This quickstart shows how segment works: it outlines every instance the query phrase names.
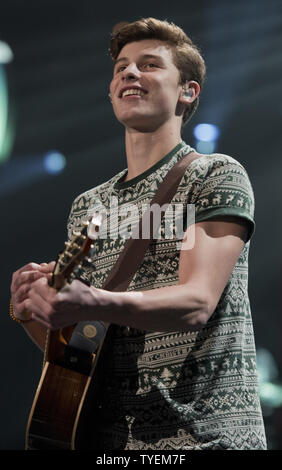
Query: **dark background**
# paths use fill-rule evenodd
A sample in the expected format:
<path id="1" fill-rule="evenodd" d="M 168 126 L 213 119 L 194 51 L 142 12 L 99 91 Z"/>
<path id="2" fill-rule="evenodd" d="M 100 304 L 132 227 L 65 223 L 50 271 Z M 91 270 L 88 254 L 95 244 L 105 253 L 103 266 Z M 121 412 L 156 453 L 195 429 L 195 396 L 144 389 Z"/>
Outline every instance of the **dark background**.
<path id="1" fill-rule="evenodd" d="M 122 126 L 115 120 L 107 95 L 112 72 L 112 63 L 107 51 L 112 26 L 122 20 L 132 21 L 141 17 L 152 16 L 172 21 L 181 26 L 201 48 L 207 64 L 208 78 L 203 91 L 199 110 L 183 133 L 183 140 L 194 146 L 193 128 L 197 123 L 206 122 L 216 124 L 221 132 L 217 147 L 218 152 L 229 154 L 240 161 L 248 171 L 256 197 L 256 231 L 251 243 L 249 292 L 251 300 L 257 348 L 268 353 L 276 368 L 272 383 L 279 386 L 281 382 L 282 363 L 281 346 L 282 323 L 281 292 L 282 288 L 281 245 L 281 169 L 282 65 L 282 0 L 186 1 L 99 2 L 88 0 L 62 0 L 34 1 L 0 0 L 0 40 L 7 42 L 13 51 L 14 60 L 6 66 L 11 108 L 14 112 L 15 138 L 9 159 L 0 168 L 1 240 L 1 408 L 0 449 L 23 449 L 26 423 L 41 370 L 42 355 L 15 322 L 11 321 L 8 314 L 9 288 L 12 272 L 30 261 L 41 262 L 54 259 L 66 240 L 66 222 L 73 199 L 80 193 L 108 179 L 126 166 Z M 269 448 L 282 449 L 282 407 L 266 400 L 263 407 Z M 44 155 L 54 148 L 66 157 L 66 168 L 61 174 L 51 176 L 42 170 L 40 164 Z"/>

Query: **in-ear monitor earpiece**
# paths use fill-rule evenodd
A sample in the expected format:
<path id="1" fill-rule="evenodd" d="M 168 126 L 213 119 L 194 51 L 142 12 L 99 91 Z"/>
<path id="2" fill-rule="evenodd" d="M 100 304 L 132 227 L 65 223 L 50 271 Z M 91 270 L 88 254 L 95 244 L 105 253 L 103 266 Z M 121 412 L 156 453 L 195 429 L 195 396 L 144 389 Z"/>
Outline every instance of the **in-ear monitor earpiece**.
<path id="1" fill-rule="evenodd" d="M 188 98 L 192 98 L 193 96 L 193 91 L 190 87 L 189 89 L 184 91 L 184 96 Z"/>

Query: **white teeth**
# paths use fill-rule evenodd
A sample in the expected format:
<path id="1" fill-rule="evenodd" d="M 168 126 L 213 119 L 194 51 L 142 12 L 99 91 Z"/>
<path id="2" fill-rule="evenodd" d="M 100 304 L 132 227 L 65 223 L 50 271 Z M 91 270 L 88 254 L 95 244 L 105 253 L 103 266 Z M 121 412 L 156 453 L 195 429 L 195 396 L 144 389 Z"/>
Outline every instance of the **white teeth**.
<path id="1" fill-rule="evenodd" d="M 142 90 L 136 89 L 129 89 L 127 90 L 122 93 L 122 97 L 124 97 L 128 95 L 140 95 L 140 96 L 144 95 L 144 92 Z"/>

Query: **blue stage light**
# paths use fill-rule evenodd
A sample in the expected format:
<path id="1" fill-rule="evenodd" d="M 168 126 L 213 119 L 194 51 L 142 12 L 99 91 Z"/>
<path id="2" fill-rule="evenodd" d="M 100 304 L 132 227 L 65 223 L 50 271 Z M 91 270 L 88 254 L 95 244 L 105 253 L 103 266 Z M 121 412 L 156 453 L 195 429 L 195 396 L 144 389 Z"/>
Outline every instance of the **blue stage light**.
<path id="1" fill-rule="evenodd" d="M 66 165 L 66 160 L 64 156 L 59 152 L 55 151 L 51 151 L 46 154 L 44 158 L 43 164 L 45 169 L 47 173 L 52 174 L 57 174 L 64 170 L 64 169 Z"/>
<path id="2" fill-rule="evenodd" d="M 198 141 L 207 142 L 212 142 L 216 141 L 220 133 L 219 128 L 215 125 L 203 123 L 204 124 L 198 124 L 194 129 L 194 135 Z"/>
<path id="3" fill-rule="evenodd" d="M 216 143 L 212 141 L 211 142 L 205 141 L 197 141 L 196 144 L 196 148 L 197 152 L 205 154 L 209 154 L 214 153 L 214 152 L 216 148 Z"/>
<path id="4" fill-rule="evenodd" d="M 9 45 L 3 41 L 1 39 L 0 42 L 0 63 L 3 64 L 7 64 L 13 60 L 13 53 Z"/>
<path id="5" fill-rule="evenodd" d="M 7 161 L 11 153 L 12 148 L 14 140 L 15 132 L 14 120 L 13 115 L 13 110 L 11 106 L 9 94 L 8 89 L 8 79 L 6 71 L 4 67 L 1 63 L 1 45 L 0 47 L 0 163 Z"/>

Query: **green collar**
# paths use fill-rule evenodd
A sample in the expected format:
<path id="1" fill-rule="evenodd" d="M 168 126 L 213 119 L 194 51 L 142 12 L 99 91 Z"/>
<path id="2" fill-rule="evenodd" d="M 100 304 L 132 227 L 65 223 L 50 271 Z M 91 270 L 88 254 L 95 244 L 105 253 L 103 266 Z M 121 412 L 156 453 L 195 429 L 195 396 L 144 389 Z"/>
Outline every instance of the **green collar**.
<path id="1" fill-rule="evenodd" d="M 145 171 L 139 175 L 127 181 L 123 181 L 127 173 L 127 170 L 124 170 L 124 172 L 120 178 L 116 183 L 115 182 L 114 188 L 118 190 L 128 188 L 134 185 L 143 179 L 147 177 L 152 173 L 158 169 L 163 165 L 169 162 L 169 161 L 179 150 L 185 146 L 187 144 L 183 141 L 176 146 L 167 154 L 152 166 Z"/>

